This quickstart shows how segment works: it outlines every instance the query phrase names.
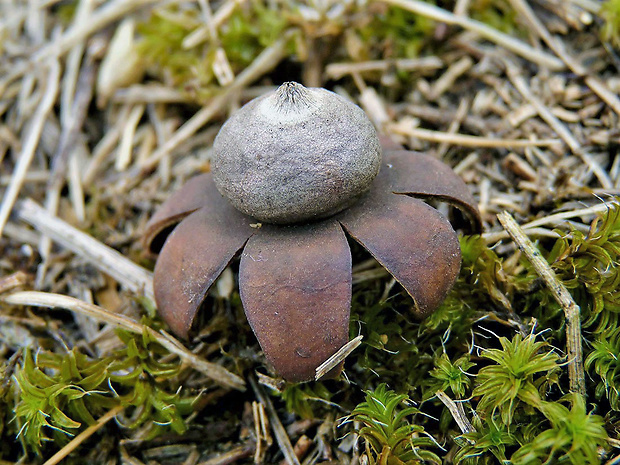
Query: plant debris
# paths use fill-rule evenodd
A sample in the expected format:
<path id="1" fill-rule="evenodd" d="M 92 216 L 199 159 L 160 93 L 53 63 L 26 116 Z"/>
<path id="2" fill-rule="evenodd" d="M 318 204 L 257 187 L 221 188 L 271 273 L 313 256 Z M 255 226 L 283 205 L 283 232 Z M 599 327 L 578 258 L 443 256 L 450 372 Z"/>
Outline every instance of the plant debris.
<path id="1" fill-rule="evenodd" d="M 282 1 L 242 0 L 96 0 L 28 2 L 9 0 L 0 3 L 0 420 L 0 457 L 3 463 L 147 463 L 151 464 L 298 463 L 442 463 L 447 464 L 616 463 L 620 454 L 619 423 L 620 158 L 620 3 L 616 0 L 470 0 Z M 237 286 L 239 263 L 234 261 L 209 293 L 198 317 L 200 331 L 185 345 L 170 335 L 155 311 L 152 295 L 153 258 L 143 251 L 140 239 L 156 209 L 191 177 L 209 171 L 214 137 L 229 114 L 242 104 L 290 80 L 330 89 L 362 106 L 377 129 L 410 150 L 420 151 L 446 162 L 466 182 L 482 214 L 484 232 L 477 236 L 460 235 L 462 266 L 454 287 L 438 310 L 422 322 L 412 318 L 412 302 L 403 288 L 371 257 L 352 242 L 353 282 L 350 338 L 361 342 L 346 356 L 341 379 L 285 384 L 265 371 L 263 354 L 245 319 Z M 564 318 L 568 307 L 556 300 L 549 283 L 571 294 L 570 323 Z M 454 227 L 463 228 L 464 219 L 445 207 Z M 497 216 L 515 219 L 505 230 Z"/>

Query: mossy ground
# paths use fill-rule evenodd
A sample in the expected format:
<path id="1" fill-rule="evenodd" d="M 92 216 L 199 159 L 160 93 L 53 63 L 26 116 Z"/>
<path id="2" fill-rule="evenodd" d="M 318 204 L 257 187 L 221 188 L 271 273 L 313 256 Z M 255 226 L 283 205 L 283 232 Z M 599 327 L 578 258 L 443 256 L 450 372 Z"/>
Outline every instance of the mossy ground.
<path id="1" fill-rule="evenodd" d="M 620 421 L 620 203 L 620 111 L 619 2 L 580 0 L 523 2 L 518 0 L 330 2 L 263 1 L 165 2 L 129 0 L 121 2 L 4 2 L 0 7 L 0 211 L 12 210 L 0 236 L 0 463 L 125 463 L 172 464 L 281 463 L 293 449 L 300 463 L 385 464 L 445 463 L 486 464 L 617 463 Z M 461 236 L 463 267 L 454 288 L 441 307 L 422 323 L 411 318 L 409 297 L 364 251 L 354 247 L 354 281 L 350 337 L 363 336 L 362 344 L 347 358 L 341 379 L 287 386 L 269 378 L 260 349 L 245 319 L 235 284 L 236 263 L 206 301 L 195 338 L 185 344 L 197 355 L 246 380 L 245 392 L 227 387 L 186 354 L 166 344 L 152 302 L 134 287 L 138 278 L 121 272 L 130 260 L 151 271 L 154 264 L 141 250 L 140 235 L 157 206 L 193 174 L 208 170 L 212 139 L 228 113 L 240 104 L 287 79 L 333 89 L 361 104 L 380 129 L 407 147 L 430 153 L 454 167 L 474 192 L 486 225 L 483 236 Z M 502 210 L 513 214 L 580 307 L 586 396 L 571 391 L 564 310 L 496 219 Z M 45 242 L 44 235 L 62 234 L 66 223 L 124 254 L 110 271 L 87 245 Z M 76 297 L 68 307 L 46 309 L 46 303 L 16 304 L 33 298 L 32 289 L 42 301 L 55 295 Z M 27 221 L 23 201 L 28 198 L 46 206 L 47 214 Z M 141 332 L 107 317 L 110 312 L 122 314 L 155 330 Z M 112 35 L 133 20 L 133 33 L 113 47 Z M 480 35 L 480 22 L 505 35 Z M 543 33 L 527 13 L 529 8 L 543 24 Z M 90 304 L 97 305 L 88 317 L 79 312 Z"/>

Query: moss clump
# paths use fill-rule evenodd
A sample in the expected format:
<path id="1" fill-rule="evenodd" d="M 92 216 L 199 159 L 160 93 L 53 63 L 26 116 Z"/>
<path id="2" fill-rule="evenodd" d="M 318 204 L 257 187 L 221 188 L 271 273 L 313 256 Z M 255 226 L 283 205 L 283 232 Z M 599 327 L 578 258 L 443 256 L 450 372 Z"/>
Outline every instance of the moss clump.
<path id="1" fill-rule="evenodd" d="M 214 70 L 218 49 L 223 49 L 233 75 L 240 72 L 256 58 L 260 52 L 279 38 L 287 24 L 286 19 L 274 9 L 254 0 L 245 8 L 237 7 L 219 31 L 217 39 L 209 39 L 192 46 L 185 45 L 185 40 L 203 24 L 199 10 L 195 9 L 180 10 L 173 8 L 154 10 L 149 19 L 138 24 L 136 28 L 139 35 L 138 52 L 144 58 L 150 72 L 156 75 L 168 85 L 184 93 L 198 104 L 205 104 L 219 87 Z"/>
<path id="2" fill-rule="evenodd" d="M 97 417 L 117 406 L 125 408 L 126 428 L 136 428 L 147 425 L 149 430 L 145 437 L 153 437 L 166 430 L 171 430 L 179 434 L 187 430 L 182 417 L 193 411 L 195 397 L 179 391 L 175 388 L 182 367 L 178 363 L 163 361 L 168 352 L 152 340 L 147 333 L 141 336 L 118 330 L 118 334 L 125 346 L 100 359 L 92 358 L 75 348 L 63 354 L 40 350 L 34 354 L 28 349 L 24 350 L 22 361 L 15 375 L 17 394 L 13 420 L 9 425 L 9 434 L 16 434 L 25 450 L 41 454 L 47 442 L 52 441 L 57 445 L 62 445 L 87 426 L 95 423 Z"/>
<path id="3" fill-rule="evenodd" d="M 381 384 L 373 391 L 367 391 L 365 400 L 356 406 L 346 421 L 360 422 L 362 426 L 357 432 L 364 439 L 365 449 L 365 456 L 369 464 L 383 464 L 392 465 L 429 463 L 442 464 L 441 459 L 433 452 L 427 449 L 437 446 L 433 440 L 426 435 L 423 426 L 408 422 L 408 417 L 413 417 L 420 413 L 418 409 L 410 405 L 410 401 L 406 395 L 389 390 L 386 384 Z"/>
<path id="4" fill-rule="evenodd" d="M 617 47 L 620 46 L 620 0 L 606 0 L 601 7 L 601 15 L 604 21 L 604 24 L 601 30 L 601 32 L 603 39 L 610 42 Z"/>

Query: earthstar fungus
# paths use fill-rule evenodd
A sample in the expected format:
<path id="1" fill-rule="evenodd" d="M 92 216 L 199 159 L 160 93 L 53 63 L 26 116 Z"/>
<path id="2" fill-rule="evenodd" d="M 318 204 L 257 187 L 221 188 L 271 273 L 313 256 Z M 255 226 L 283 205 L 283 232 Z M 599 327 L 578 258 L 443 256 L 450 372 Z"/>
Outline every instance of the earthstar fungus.
<path id="1" fill-rule="evenodd" d="M 401 149 L 387 138 L 379 140 L 372 125 L 360 108 L 325 89 L 308 89 L 296 83 L 285 83 L 277 90 L 247 103 L 224 124 L 214 143 L 213 172 L 195 176 L 164 203 L 147 224 L 144 241 L 149 252 L 158 253 L 153 284 L 159 312 L 175 334 L 187 338 L 195 316 L 211 285 L 241 250 L 239 277 L 240 293 L 246 316 L 270 364 L 281 377 L 292 382 L 313 380 L 316 368 L 347 342 L 351 296 L 351 255 L 346 235 L 355 239 L 383 265 L 413 298 L 413 314 L 422 318 L 437 308 L 453 284 L 460 269 L 460 251 L 457 236 L 447 218 L 419 198 L 441 200 L 459 208 L 470 220 L 472 231 L 480 232 L 481 224 L 475 202 L 463 181 L 446 165 L 429 156 Z"/>

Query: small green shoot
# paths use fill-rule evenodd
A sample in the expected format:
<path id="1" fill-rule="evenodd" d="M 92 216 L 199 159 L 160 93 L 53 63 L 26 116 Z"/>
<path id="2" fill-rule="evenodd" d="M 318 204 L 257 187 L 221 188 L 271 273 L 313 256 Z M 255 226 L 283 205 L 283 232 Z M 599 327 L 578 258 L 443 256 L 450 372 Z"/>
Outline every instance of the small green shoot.
<path id="1" fill-rule="evenodd" d="M 465 354 L 452 363 L 448 357 L 444 352 L 436 361 L 436 366 L 430 373 L 432 380 L 429 380 L 430 390 L 433 393 L 439 390 L 450 392 L 458 399 L 464 398 L 466 393 L 470 389 L 471 380 L 470 375 L 466 371 L 476 365 L 470 361 L 469 354 Z"/>
<path id="2" fill-rule="evenodd" d="M 537 463 L 551 464 L 556 463 L 569 463 L 574 465 L 593 464 L 600 463 L 599 449 L 604 450 L 607 446 L 607 433 L 604 428 L 604 420 L 600 416 L 586 413 L 585 401 L 579 394 L 572 394 L 566 397 L 571 405 L 570 409 L 558 402 L 545 402 L 541 409 L 551 424 L 551 428 L 544 431 L 537 436 L 530 442 L 524 445 L 511 456 L 511 463 L 515 465 L 525 465 Z"/>
<path id="3" fill-rule="evenodd" d="M 610 42 L 618 48 L 620 45 L 620 0 L 606 0 L 601 7 L 601 15 L 605 22 L 602 28 L 602 35 L 603 39 Z"/>
<path id="4" fill-rule="evenodd" d="M 440 464 L 441 461 L 438 456 L 426 448 L 436 445 L 435 441 L 427 436 L 422 426 L 411 423 L 406 419 L 419 413 L 418 409 L 410 405 L 406 394 L 397 394 L 388 388 L 386 384 L 380 384 L 374 392 L 366 391 L 365 401 L 356 406 L 347 420 L 363 423 L 362 428 L 357 432 L 365 441 L 366 456 L 370 464 L 400 465 L 405 464 L 419 464 L 428 462 Z"/>
<path id="5" fill-rule="evenodd" d="M 473 392 L 473 396 L 481 396 L 477 409 L 488 419 L 493 418 L 498 411 L 502 423 L 507 425 L 511 423 L 516 410 L 521 402 L 534 407 L 540 408 L 545 394 L 551 385 L 558 383 L 559 357 L 553 350 L 546 350 L 547 344 L 541 341 L 536 341 L 534 335 L 530 335 L 524 338 L 518 333 L 511 341 L 504 337 L 500 338 L 502 349 L 489 349 L 482 352 L 483 357 L 496 363 L 480 369 L 476 381 L 477 385 Z"/>

